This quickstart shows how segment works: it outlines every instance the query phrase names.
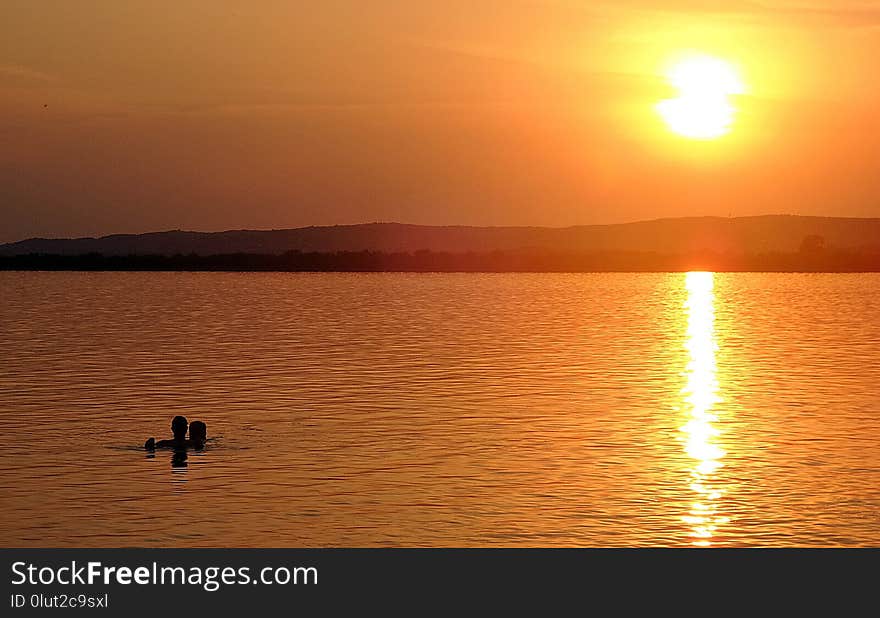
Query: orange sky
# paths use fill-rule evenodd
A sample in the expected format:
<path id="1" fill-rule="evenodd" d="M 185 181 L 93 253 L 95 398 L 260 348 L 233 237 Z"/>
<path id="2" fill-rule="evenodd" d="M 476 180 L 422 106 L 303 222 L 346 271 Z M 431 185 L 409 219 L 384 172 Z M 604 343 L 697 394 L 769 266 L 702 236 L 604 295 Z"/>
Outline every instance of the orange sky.
<path id="1" fill-rule="evenodd" d="M 782 213 L 880 217 L 880 71 L 880 2 L 629 0 L 598 2 L 563 0 L 327 0 L 320 2 L 204 0 L 3 0 L 0 13 L 0 242 L 38 236 L 72 236 L 173 229 L 272 228 L 382 220 L 431 224 L 560 225 L 615 222 L 671 216 Z M 737 66 L 750 92 L 737 98 L 738 118 L 730 134 L 712 142 L 693 142 L 669 133 L 652 107 L 670 93 L 661 71 L 670 57 L 690 49 L 723 58 Z"/>

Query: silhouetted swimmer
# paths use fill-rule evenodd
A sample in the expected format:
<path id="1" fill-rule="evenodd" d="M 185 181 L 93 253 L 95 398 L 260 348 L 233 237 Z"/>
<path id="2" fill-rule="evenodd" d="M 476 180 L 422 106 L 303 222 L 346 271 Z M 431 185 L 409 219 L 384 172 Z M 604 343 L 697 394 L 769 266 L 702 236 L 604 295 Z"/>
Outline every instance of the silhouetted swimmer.
<path id="1" fill-rule="evenodd" d="M 175 437 L 171 440 L 162 440 L 157 442 L 154 438 L 148 439 L 144 445 L 145 449 L 150 450 L 154 450 L 157 448 L 170 448 L 184 451 L 188 448 L 192 448 L 198 450 L 203 450 L 207 441 L 207 431 L 206 424 L 201 421 L 195 421 L 189 425 L 189 439 L 186 438 L 187 421 L 184 417 L 178 416 L 172 421 L 172 430 Z"/>
<path id="2" fill-rule="evenodd" d="M 175 416 L 171 424 L 171 429 L 174 437 L 170 440 L 161 440 L 156 442 L 154 438 L 150 438 L 144 443 L 144 448 L 150 450 L 157 448 L 186 448 L 187 444 L 186 435 L 188 426 L 188 422 L 186 418 L 182 416 Z"/>
<path id="3" fill-rule="evenodd" d="M 194 421 L 189 427 L 189 440 L 187 441 L 188 445 L 198 450 L 203 449 L 207 440 L 207 433 L 206 424 L 201 421 Z"/>

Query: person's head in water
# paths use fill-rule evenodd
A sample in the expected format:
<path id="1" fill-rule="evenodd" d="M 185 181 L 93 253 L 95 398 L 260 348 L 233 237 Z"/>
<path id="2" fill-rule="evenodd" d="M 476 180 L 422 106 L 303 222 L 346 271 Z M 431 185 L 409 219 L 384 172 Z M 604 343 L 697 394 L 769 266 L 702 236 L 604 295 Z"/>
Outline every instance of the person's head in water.
<path id="1" fill-rule="evenodd" d="M 188 422 L 186 418 L 182 416 L 175 416 L 171 424 L 171 429 L 175 440 L 179 440 L 181 441 L 185 440 L 188 426 Z"/>
<path id="2" fill-rule="evenodd" d="M 201 421 L 194 421 L 189 425 L 190 439 L 193 443 L 204 444 L 207 438 L 206 424 Z"/>

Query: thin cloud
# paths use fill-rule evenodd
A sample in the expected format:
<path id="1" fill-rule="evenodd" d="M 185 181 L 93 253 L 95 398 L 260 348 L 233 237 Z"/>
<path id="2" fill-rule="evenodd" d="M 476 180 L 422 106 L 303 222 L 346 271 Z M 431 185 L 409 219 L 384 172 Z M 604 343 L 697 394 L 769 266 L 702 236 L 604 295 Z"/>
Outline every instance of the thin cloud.
<path id="1" fill-rule="evenodd" d="M 49 82 L 55 81 L 55 77 L 46 73 L 18 65 L 0 65 L 0 78 L 4 78 L 21 79 L 30 81 Z"/>
<path id="2" fill-rule="evenodd" d="M 698 0 L 677 0 L 658 2 L 639 0 L 619 0 L 605 5 L 608 9 L 622 11 L 642 11 L 666 13 L 677 13 L 726 15 L 747 18 L 784 17 L 800 21 L 807 21 L 814 25 L 823 25 L 833 27 L 873 27 L 880 26 L 880 2 L 857 3 L 837 2 L 830 7 L 803 3 L 738 1 L 710 2 Z"/>

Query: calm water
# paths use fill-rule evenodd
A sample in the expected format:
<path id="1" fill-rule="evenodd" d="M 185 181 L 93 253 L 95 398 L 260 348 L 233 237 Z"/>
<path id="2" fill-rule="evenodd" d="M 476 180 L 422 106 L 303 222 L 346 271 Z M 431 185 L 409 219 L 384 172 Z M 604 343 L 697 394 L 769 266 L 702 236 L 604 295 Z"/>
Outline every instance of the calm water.
<path id="1" fill-rule="evenodd" d="M 578 274 L 572 275 L 372 274 L 0 273 L 0 546 L 367 546 L 880 545 L 880 276 L 772 274 Z M 174 414 L 205 420 L 214 440 L 205 451 L 176 463 L 168 451 L 149 455 L 138 448 L 148 436 L 166 437 Z"/>

